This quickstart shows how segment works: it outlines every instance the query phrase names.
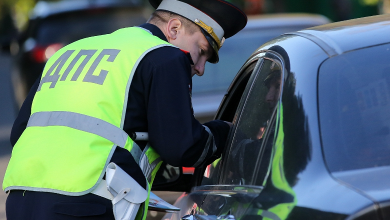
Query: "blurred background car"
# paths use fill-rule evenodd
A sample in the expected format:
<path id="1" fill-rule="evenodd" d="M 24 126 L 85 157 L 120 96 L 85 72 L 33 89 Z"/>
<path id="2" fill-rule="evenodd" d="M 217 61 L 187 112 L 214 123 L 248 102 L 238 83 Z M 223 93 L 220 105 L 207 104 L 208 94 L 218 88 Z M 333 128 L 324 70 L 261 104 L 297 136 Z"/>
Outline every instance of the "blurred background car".
<path id="1" fill-rule="evenodd" d="M 28 92 L 38 77 L 40 77 L 46 62 L 54 53 L 64 46 L 80 39 L 92 36 L 110 33 L 118 29 L 141 24 L 145 22 L 147 18 L 141 1 L 137 0 L 99 0 L 95 1 L 85 0 L 49 2 L 42 1 L 37 3 L 32 12 L 25 31 L 20 34 L 16 41 L 11 44 L 11 49 L 14 54 L 12 76 L 12 80 L 17 109 L 19 109 L 25 98 Z"/>

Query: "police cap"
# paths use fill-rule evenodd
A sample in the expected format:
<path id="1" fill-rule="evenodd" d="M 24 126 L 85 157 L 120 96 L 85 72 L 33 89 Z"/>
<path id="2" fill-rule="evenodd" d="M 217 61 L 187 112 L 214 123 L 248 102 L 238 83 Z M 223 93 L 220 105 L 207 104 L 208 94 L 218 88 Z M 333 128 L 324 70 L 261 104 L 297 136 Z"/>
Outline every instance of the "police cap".
<path id="1" fill-rule="evenodd" d="M 244 12 L 229 2 L 222 0 L 149 0 L 150 4 L 157 10 L 169 11 L 182 16 L 190 20 L 202 28 L 200 29 L 213 49 L 214 53 L 209 62 L 216 63 L 219 61 L 218 51 L 223 45 L 225 38 L 231 37 L 244 28 L 247 22 L 247 17 Z"/>

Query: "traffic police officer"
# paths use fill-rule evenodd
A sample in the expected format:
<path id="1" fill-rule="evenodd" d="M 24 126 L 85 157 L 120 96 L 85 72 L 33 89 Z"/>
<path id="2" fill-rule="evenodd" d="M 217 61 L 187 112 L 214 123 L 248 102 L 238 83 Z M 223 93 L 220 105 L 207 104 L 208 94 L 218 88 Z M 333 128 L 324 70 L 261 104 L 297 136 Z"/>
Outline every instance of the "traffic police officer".
<path id="1" fill-rule="evenodd" d="M 92 219 L 107 219 L 122 218 L 120 211 L 111 205 L 126 201 L 140 203 L 145 194 L 140 192 L 150 190 L 153 179 L 162 160 L 174 166 L 197 166 L 209 162 L 222 152 L 229 129 L 229 125 L 222 121 L 215 120 L 202 125 L 194 118 L 191 105 L 191 76 L 196 75 L 203 76 L 205 62 L 218 63 L 218 52 L 226 38 L 233 36 L 246 25 L 247 17 L 242 11 L 230 3 L 222 0 L 149 0 L 153 7 L 157 8 L 147 23 L 138 27 L 124 28 L 110 34 L 83 39 L 68 45 L 57 52 L 47 63 L 40 80 L 35 83 L 21 109 L 12 129 L 11 140 L 14 148 L 3 182 L 3 189 L 10 192 L 6 204 L 7 219 L 78 219 L 82 217 Z M 111 170 L 122 171 L 131 179 L 130 193 L 123 188 L 114 188 L 119 184 Z M 135 132 L 149 132 L 149 142 L 134 141 L 128 136 Z M 98 192 L 106 178 L 112 198 L 112 202 Z M 137 218 L 145 218 L 147 207 L 143 207 L 143 211 L 138 213 Z M 133 186 L 139 190 L 131 190 Z"/>

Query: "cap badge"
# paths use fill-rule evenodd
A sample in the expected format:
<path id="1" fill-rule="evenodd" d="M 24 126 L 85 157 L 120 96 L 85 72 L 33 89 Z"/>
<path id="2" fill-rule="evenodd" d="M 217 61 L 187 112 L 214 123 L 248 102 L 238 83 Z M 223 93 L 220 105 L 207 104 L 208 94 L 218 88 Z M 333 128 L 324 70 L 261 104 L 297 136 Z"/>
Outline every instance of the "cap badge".
<path id="1" fill-rule="evenodd" d="M 210 34 L 211 37 L 216 41 L 219 48 L 221 48 L 224 41 L 224 37 L 222 40 L 223 41 L 222 43 L 214 32 L 213 28 L 210 26 L 209 26 L 202 21 L 198 19 L 194 19 L 196 20 L 194 22 L 205 30 L 206 30 L 208 34 Z"/>

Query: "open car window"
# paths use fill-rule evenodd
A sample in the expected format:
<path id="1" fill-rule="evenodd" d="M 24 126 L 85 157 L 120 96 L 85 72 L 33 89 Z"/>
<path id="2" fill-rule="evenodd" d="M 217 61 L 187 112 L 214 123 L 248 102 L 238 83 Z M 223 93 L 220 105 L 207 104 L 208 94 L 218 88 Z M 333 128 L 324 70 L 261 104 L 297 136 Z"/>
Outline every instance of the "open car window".
<path id="1" fill-rule="evenodd" d="M 269 163 L 269 159 L 272 153 L 273 137 L 275 132 L 275 128 L 273 120 L 273 115 L 280 98 L 283 70 L 280 62 L 276 59 L 272 59 L 265 57 L 258 62 L 258 67 L 254 70 L 258 72 L 252 76 L 252 83 L 247 85 L 245 98 L 241 98 L 238 117 L 235 121 L 235 128 L 229 142 L 229 148 L 220 184 L 237 185 L 261 184 L 258 178 L 264 179 L 267 174 Z M 260 175 L 254 173 L 255 168 L 259 166 L 264 166 Z M 263 160 L 263 155 L 267 155 Z"/>
<path id="2" fill-rule="evenodd" d="M 237 108 L 240 99 L 243 94 L 245 87 L 249 80 L 248 80 L 255 68 L 257 63 L 256 60 L 249 63 L 250 64 L 241 71 L 243 71 L 242 78 L 239 83 L 234 90 L 229 99 L 230 103 L 227 103 L 227 107 L 225 107 L 225 112 L 223 117 L 228 117 L 227 121 L 232 121 L 233 116 L 232 116 Z M 207 166 L 202 180 L 201 185 L 213 185 L 218 184 L 219 179 L 221 172 L 221 166 L 222 162 L 223 154 L 222 157 L 218 159 L 208 166 Z M 221 119 L 224 120 L 224 118 Z"/>

